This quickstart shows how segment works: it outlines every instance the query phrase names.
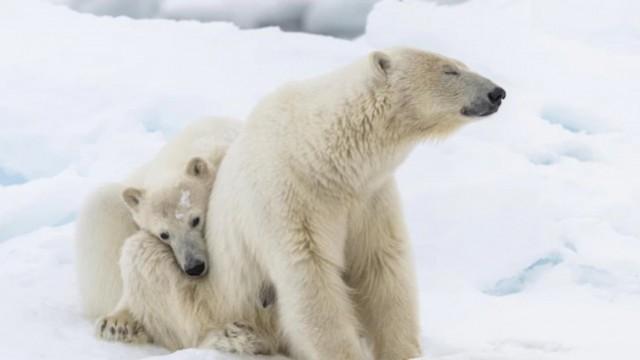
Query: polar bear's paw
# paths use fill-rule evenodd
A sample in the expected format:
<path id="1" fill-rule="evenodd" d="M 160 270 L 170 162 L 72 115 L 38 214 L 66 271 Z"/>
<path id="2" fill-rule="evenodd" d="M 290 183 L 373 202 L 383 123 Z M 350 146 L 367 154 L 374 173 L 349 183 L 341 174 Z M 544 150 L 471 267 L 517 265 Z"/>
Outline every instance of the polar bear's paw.
<path id="1" fill-rule="evenodd" d="M 237 321 L 227 325 L 221 330 L 209 332 L 201 346 L 227 352 L 236 353 L 240 353 L 256 355 L 267 355 L 273 352 L 266 342 L 258 336 L 252 326 L 242 321 Z"/>
<path id="2" fill-rule="evenodd" d="M 139 344 L 151 342 L 151 338 L 147 334 L 142 324 L 134 319 L 127 310 L 99 318 L 95 325 L 96 335 L 98 338 L 109 341 L 115 341 L 129 343 L 135 343 Z"/>

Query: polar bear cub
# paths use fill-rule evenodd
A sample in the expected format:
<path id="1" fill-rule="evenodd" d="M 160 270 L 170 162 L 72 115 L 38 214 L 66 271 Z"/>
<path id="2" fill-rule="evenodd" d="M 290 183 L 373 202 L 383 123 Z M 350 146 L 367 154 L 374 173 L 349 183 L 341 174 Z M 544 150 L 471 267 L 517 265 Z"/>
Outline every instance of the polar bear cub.
<path id="1" fill-rule="evenodd" d="M 206 347 L 224 351 L 253 354 L 266 354 L 272 351 L 248 323 L 237 321 L 227 324 L 221 329 L 208 329 L 202 320 L 213 317 L 212 310 L 180 295 L 174 297 L 172 293 L 187 291 L 192 294 L 205 293 L 210 290 L 207 283 L 197 279 L 205 275 L 208 268 L 203 219 L 206 215 L 207 203 L 215 175 L 207 161 L 196 156 L 188 162 L 183 177 L 151 192 L 141 188 L 129 187 L 122 192 L 122 197 L 140 231 L 126 239 L 121 252 L 120 263 L 123 285 L 123 294 L 114 310 L 106 316 L 99 318 L 96 323 L 96 335 L 105 340 L 135 343 L 144 343 L 154 341 L 170 349 L 175 350 L 188 346 Z M 165 295 L 158 295 L 158 290 L 165 290 Z"/>
<path id="2" fill-rule="evenodd" d="M 187 290 L 193 294 L 210 291 L 208 284 L 197 279 L 207 273 L 208 263 L 204 232 L 207 204 L 218 167 L 229 145 L 239 133 L 239 123 L 222 119 L 208 119 L 188 127 L 161 149 L 158 155 L 127 178 L 123 184 L 109 184 L 99 189 L 91 195 L 79 215 L 76 240 L 79 286 L 85 314 L 97 318 L 96 331 L 98 337 L 107 340 L 141 343 L 153 341 L 172 350 L 192 346 L 204 346 L 226 351 L 252 353 L 264 353 L 269 352 L 249 325 L 242 322 L 233 322 L 219 329 L 207 329 L 205 319 L 215 319 L 216 314 L 207 307 L 189 301 L 189 297 L 173 296 Z"/>
<path id="3" fill-rule="evenodd" d="M 168 229 L 156 228 L 170 220 L 171 204 L 180 204 L 180 189 L 189 190 L 182 203 L 189 201 L 193 209 L 203 210 L 207 204 L 199 205 L 201 195 L 205 200 L 215 178 L 218 166 L 231 142 L 236 138 L 240 130 L 239 122 L 218 118 L 203 120 L 187 127 L 163 147 L 153 159 L 137 169 L 121 183 L 113 183 L 102 186 L 89 195 L 79 213 L 76 231 L 76 257 L 78 281 L 84 315 L 94 318 L 109 313 L 119 301 L 122 293 L 122 282 L 119 264 L 121 250 L 125 240 L 143 227 L 157 236 Z M 195 256 L 198 241 L 191 241 L 189 257 L 195 266 L 206 259 L 201 255 Z M 186 248 L 179 261 L 181 266 L 188 266 Z M 176 248 L 179 240 L 169 239 Z M 189 237 L 197 237 L 197 232 L 189 232 Z M 177 223 L 176 214 L 175 208 L 171 216 Z M 188 214 L 179 211 L 179 216 Z M 201 215 L 199 223 L 205 219 Z M 155 215 L 158 220 L 151 220 Z M 184 221 L 195 221 L 191 218 Z"/>

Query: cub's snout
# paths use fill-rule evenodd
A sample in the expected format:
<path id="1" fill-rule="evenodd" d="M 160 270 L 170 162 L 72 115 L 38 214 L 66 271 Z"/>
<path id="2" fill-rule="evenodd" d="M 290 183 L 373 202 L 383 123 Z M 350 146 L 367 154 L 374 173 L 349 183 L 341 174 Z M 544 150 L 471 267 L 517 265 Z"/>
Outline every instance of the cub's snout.
<path id="1" fill-rule="evenodd" d="M 179 266 L 185 274 L 191 277 L 197 277 L 204 276 L 207 272 L 208 268 L 207 259 L 206 243 L 203 235 L 198 232 L 190 232 L 183 238 L 171 243 L 174 254 Z"/>
<path id="2" fill-rule="evenodd" d="M 206 274 L 207 268 L 206 262 L 199 260 L 195 260 L 189 261 L 186 265 L 184 269 L 184 272 L 188 275 L 194 277 L 198 277 L 203 276 Z"/>

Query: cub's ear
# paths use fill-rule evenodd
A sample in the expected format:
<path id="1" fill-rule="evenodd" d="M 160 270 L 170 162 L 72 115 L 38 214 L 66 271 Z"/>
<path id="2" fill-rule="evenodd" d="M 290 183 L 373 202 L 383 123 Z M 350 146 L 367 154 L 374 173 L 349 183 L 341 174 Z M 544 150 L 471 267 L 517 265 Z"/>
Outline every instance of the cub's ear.
<path id="1" fill-rule="evenodd" d="M 142 200 L 144 195 L 144 191 L 140 189 L 134 188 L 127 188 L 122 192 L 122 197 L 128 207 L 132 210 L 137 210 Z"/>
<path id="2" fill-rule="evenodd" d="M 391 67 L 391 61 L 390 57 L 386 54 L 382 52 L 378 51 L 373 51 L 369 56 L 369 61 L 376 75 L 383 79 L 386 78 Z"/>
<path id="3" fill-rule="evenodd" d="M 193 157 L 189 162 L 186 168 L 186 172 L 188 175 L 200 178 L 208 178 L 210 174 L 209 166 L 206 161 L 198 157 Z"/>

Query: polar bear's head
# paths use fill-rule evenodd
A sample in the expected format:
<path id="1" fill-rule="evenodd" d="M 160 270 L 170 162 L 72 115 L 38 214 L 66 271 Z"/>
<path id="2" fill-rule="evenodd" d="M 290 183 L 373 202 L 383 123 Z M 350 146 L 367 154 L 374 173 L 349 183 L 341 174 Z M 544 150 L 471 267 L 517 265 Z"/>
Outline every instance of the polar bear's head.
<path id="1" fill-rule="evenodd" d="M 487 116 L 497 111 L 506 95 L 505 90 L 478 74 L 471 71 L 461 62 L 440 55 L 407 48 L 398 48 L 382 52 L 376 51 L 369 55 L 369 62 L 373 69 L 376 78 L 387 84 L 392 100 L 402 112 L 402 120 L 395 124 L 389 124 L 402 133 L 421 136 L 445 134 L 463 124 L 471 121 L 475 118 Z"/>
<path id="2" fill-rule="evenodd" d="M 178 265 L 187 275 L 196 277 L 205 275 L 208 267 L 206 245 L 204 234 L 204 224 L 210 193 L 215 175 L 210 166 L 206 161 L 200 158 L 193 158 L 187 165 L 184 176 L 180 177 L 177 182 L 170 182 L 167 186 L 151 189 L 128 188 L 123 191 L 122 196 L 133 216 L 134 220 L 141 229 L 146 231 L 171 247 Z"/>

